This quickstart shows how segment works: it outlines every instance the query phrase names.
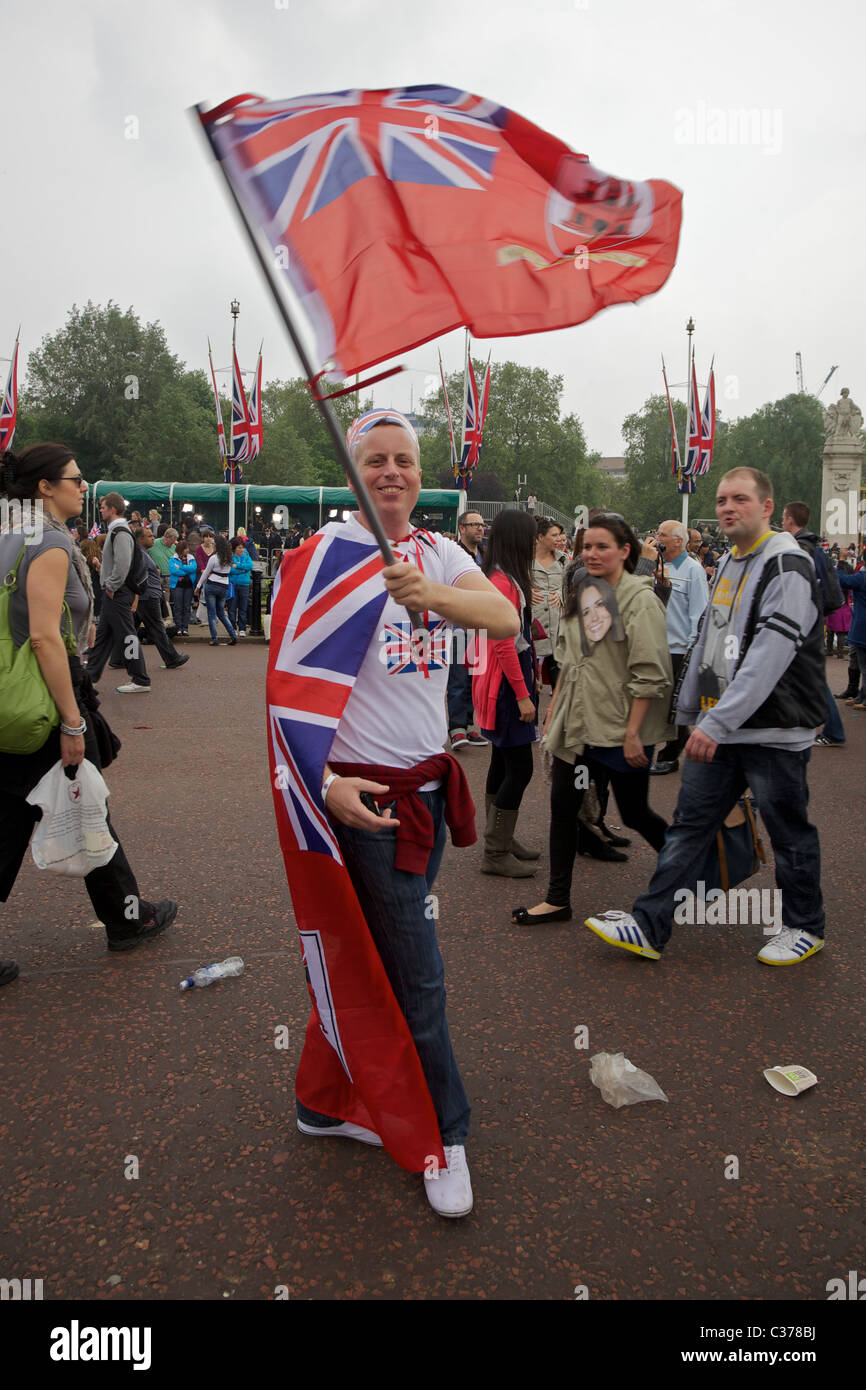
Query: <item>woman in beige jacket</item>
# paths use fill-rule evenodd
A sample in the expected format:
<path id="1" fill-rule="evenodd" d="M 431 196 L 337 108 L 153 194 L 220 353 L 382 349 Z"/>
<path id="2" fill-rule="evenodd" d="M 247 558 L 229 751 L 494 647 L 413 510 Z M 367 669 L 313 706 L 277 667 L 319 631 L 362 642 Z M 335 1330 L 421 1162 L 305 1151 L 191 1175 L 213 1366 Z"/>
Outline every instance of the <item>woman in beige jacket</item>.
<path id="1" fill-rule="evenodd" d="M 564 539 L 564 529 L 551 518 L 539 518 L 537 522 L 537 536 L 534 561 L 531 572 L 533 636 L 534 646 L 545 681 L 553 690 L 556 685 L 559 669 L 554 656 L 562 613 L 563 580 L 566 566 L 559 546 Z"/>
<path id="2" fill-rule="evenodd" d="M 545 901 L 532 908 L 516 908 L 512 920 L 522 925 L 571 918 L 570 890 L 578 837 L 577 814 L 590 781 L 609 777 L 624 824 L 639 832 L 658 852 L 663 846 L 667 824 L 648 805 L 649 773 L 654 744 L 666 736 L 673 680 L 663 605 L 653 592 L 651 579 L 633 574 L 641 551 L 635 534 L 617 514 L 597 513 L 585 534 L 581 566 L 570 575 L 555 657 L 562 669 L 545 725 L 546 747 L 553 758 L 550 841 L 550 879 Z"/>

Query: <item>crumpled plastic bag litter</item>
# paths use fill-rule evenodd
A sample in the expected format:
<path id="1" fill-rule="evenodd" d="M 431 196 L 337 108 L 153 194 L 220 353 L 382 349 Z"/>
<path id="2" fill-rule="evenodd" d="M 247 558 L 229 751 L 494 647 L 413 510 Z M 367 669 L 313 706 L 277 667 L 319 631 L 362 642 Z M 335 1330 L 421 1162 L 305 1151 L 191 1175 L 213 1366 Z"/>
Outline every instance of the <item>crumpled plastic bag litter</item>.
<path id="1" fill-rule="evenodd" d="M 590 1081 L 599 1088 L 603 1099 L 615 1108 L 644 1101 L 660 1100 L 667 1103 L 668 1098 L 651 1076 L 633 1065 L 623 1054 L 596 1053 L 590 1060 Z"/>

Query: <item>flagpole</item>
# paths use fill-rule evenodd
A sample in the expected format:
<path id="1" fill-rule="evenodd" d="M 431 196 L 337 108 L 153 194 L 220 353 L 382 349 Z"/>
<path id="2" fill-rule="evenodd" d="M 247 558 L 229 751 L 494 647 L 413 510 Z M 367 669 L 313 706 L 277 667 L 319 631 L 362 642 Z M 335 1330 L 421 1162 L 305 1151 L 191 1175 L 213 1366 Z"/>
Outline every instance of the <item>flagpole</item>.
<path id="1" fill-rule="evenodd" d="M 228 522 L 229 540 L 233 539 L 235 534 L 235 482 L 233 427 L 234 409 L 232 409 L 230 431 L 230 443 L 228 459 L 229 475 Z M 230 305 L 233 320 L 232 339 L 232 367 L 234 373 L 234 363 L 236 359 L 236 327 L 240 306 L 235 298 Z"/>
<path id="2" fill-rule="evenodd" d="M 689 416 L 689 406 L 692 378 L 692 336 L 695 326 L 691 315 L 686 328 L 688 339 L 688 363 L 686 383 L 686 429 L 684 458 L 688 459 L 689 431 L 690 427 Z M 688 528 L 689 496 L 691 494 L 687 491 L 682 494 L 682 524 Z M 697 409 L 697 402 L 694 407 Z"/>
<path id="3" fill-rule="evenodd" d="M 228 175 L 203 118 L 204 113 L 201 104 L 196 104 L 192 109 L 198 118 L 199 126 L 223 178 L 230 197 L 242 222 L 250 244 L 273 300 L 296 352 L 309 387 L 322 416 L 338 457 L 349 479 L 361 510 L 379 547 L 386 565 L 394 565 L 395 558 L 382 524 L 349 450 L 333 408 L 315 389 L 316 376 L 284 297 L 273 277 L 273 263 L 264 253 L 254 226 Z M 423 632 L 427 630 L 419 613 L 407 609 L 413 628 Z"/>
<path id="4" fill-rule="evenodd" d="M 463 402 L 461 436 L 461 448 L 460 459 L 462 468 L 465 455 L 466 429 L 466 424 L 468 400 L 468 380 L 470 345 L 470 335 L 467 327 L 465 331 L 465 346 Z M 465 488 L 467 482 L 466 473 L 462 472 L 462 478 Z M 466 490 L 468 496 L 468 486 Z"/>

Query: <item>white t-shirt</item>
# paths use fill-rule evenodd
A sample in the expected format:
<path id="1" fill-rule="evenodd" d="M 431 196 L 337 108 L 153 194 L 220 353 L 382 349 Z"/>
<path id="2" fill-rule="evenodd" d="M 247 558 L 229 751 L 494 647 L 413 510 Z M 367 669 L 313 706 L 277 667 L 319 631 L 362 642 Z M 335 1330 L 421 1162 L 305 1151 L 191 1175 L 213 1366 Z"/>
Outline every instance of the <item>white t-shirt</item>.
<path id="1" fill-rule="evenodd" d="M 328 762 L 374 763 L 407 769 L 443 752 L 447 729 L 446 698 L 450 622 L 431 611 L 427 613 L 429 638 L 427 676 L 415 663 L 410 645 L 411 626 L 406 609 L 389 596 L 338 726 Z M 418 566 L 430 581 L 451 586 L 464 574 L 478 572 L 474 560 L 454 542 L 438 534 L 430 538 L 418 532 L 406 541 L 390 541 L 394 555 Z M 352 514 L 345 524 L 348 536 L 370 541 L 374 538 Z M 422 789 L 431 789 L 440 783 L 430 781 Z"/>

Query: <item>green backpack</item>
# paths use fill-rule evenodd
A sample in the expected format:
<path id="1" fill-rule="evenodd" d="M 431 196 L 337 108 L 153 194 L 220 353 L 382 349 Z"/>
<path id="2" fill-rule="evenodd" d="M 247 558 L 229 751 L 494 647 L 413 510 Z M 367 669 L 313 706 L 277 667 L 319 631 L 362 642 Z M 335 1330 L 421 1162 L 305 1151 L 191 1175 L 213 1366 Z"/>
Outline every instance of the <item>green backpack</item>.
<path id="1" fill-rule="evenodd" d="M 29 638 L 17 649 L 14 644 L 11 631 L 10 612 L 11 595 L 18 589 L 17 575 L 24 552 L 23 546 L 14 568 L 7 573 L 0 589 L 0 753 L 31 754 L 42 748 L 51 732 L 60 722 L 60 715 L 46 684 Z M 77 651 L 68 604 L 64 598 L 63 609 L 67 618 L 67 630 L 64 641 L 68 651 L 73 654 Z"/>

